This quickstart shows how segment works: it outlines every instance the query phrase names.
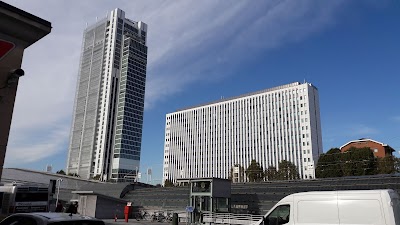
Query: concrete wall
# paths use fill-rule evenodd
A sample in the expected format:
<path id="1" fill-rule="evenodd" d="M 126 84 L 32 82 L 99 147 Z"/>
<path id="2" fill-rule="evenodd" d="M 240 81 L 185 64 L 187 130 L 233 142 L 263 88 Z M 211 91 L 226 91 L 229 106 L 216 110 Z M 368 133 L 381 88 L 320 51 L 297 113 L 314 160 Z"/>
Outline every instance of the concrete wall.
<path id="1" fill-rule="evenodd" d="M 82 215 L 85 215 L 95 217 L 96 209 L 97 196 L 95 195 L 82 195 L 84 196 L 79 196 L 79 200 L 78 213 Z"/>
<path id="2" fill-rule="evenodd" d="M 190 189 L 189 185 L 184 187 L 176 187 L 160 188 L 136 189 L 128 193 L 124 198 L 124 200 L 131 201 L 136 208 L 153 209 L 167 209 L 180 211 L 184 211 L 189 204 Z"/>
<path id="3" fill-rule="evenodd" d="M 88 191 L 89 190 L 94 191 L 97 193 L 105 195 L 116 198 L 119 198 L 122 191 L 129 183 L 105 183 L 97 181 L 87 180 L 80 178 L 62 175 L 40 171 L 36 171 L 24 169 L 14 168 L 5 168 L 3 171 L 3 175 L 1 181 L 3 183 L 10 183 L 14 181 L 18 183 L 29 183 L 36 184 L 49 185 L 50 180 L 56 180 L 60 178 L 63 180 L 60 184 L 60 192 L 59 199 L 65 201 L 69 201 L 72 199 L 78 199 L 78 195 L 74 194 L 71 194 L 71 191 L 82 190 Z"/>
<path id="4" fill-rule="evenodd" d="M 289 194 L 310 191 L 350 190 L 390 189 L 393 189 L 400 193 L 400 176 L 394 175 L 378 175 L 374 176 L 352 177 L 311 180 L 287 181 L 264 182 L 256 183 L 242 183 L 232 184 L 231 189 L 231 204 L 233 213 L 241 213 L 264 214 L 281 199 Z M 134 206 L 146 209 L 158 209 L 178 211 L 184 211 L 189 202 L 189 187 L 174 187 L 172 188 L 157 188 L 134 190 L 127 194 L 123 199 L 133 202 Z"/>
<path id="5" fill-rule="evenodd" d="M 118 216 L 118 218 L 123 219 L 124 217 L 124 208 L 126 204 L 126 202 L 121 201 L 117 201 L 99 196 L 97 198 L 96 206 L 96 210 L 95 217 L 101 219 L 110 219 L 114 218 L 114 214 Z"/>

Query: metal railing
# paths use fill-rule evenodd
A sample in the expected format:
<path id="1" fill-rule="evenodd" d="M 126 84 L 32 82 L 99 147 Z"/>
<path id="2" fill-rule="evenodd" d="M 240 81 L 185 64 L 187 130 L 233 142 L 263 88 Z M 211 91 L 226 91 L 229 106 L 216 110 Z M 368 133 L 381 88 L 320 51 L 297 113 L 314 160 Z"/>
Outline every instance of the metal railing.
<path id="1" fill-rule="evenodd" d="M 259 224 L 262 222 L 263 216 L 261 215 L 243 214 L 223 213 L 215 213 L 212 212 L 208 213 L 204 213 L 203 216 L 203 223 L 210 224 L 234 224 L 253 225 Z"/>

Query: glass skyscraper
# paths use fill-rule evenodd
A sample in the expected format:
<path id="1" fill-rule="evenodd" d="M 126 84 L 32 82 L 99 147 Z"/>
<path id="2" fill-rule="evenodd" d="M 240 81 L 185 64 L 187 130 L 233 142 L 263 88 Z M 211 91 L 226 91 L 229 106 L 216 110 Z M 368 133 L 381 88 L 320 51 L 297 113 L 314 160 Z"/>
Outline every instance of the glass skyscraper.
<path id="1" fill-rule="evenodd" d="M 117 181 L 136 176 L 140 161 L 146 74 L 147 56 L 147 25 L 141 21 L 137 22 L 125 18 L 125 13 L 120 9 L 115 9 L 105 18 L 88 27 L 84 31 L 79 73 L 74 108 L 67 165 L 67 173 L 77 174 L 82 178 L 90 179 L 94 177 Z"/>

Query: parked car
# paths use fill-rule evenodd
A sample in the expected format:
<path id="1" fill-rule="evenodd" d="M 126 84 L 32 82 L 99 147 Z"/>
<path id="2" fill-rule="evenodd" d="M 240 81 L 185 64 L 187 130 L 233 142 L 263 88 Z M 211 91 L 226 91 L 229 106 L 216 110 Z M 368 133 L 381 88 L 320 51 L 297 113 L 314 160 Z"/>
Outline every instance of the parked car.
<path id="1" fill-rule="evenodd" d="M 106 225 L 103 221 L 92 217 L 79 215 L 79 214 L 60 213 L 48 212 L 50 213 L 39 212 L 37 213 L 19 213 L 13 214 L 9 216 L 0 222 L 0 225 Z"/>
<path id="2" fill-rule="evenodd" d="M 400 225 L 400 200 L 397 191 L 389 190 L 373 190 L 323 191 L 307 192 L 292 194 L 282 199 L 264 216 L 264 225 L 281 225 L 279 224 L 291 225 L 295 224 L 302 225 L 310 224 L 317 225 L 338 225 L 342 224 L 361 225 L 369 224 L 372 225 Z"/>

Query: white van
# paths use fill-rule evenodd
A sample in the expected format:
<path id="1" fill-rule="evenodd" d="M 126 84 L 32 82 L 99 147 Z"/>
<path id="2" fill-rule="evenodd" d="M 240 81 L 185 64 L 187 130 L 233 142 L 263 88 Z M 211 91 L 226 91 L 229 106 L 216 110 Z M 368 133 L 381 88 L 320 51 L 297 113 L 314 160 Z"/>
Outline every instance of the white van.
<path id="1" fill-rule="evenodd" d="M 322 224 L 327 225 L 351 224 L 352 225 L 400 225 L 400 201 L 399 196 L 394 190 L 368 190 L 346 191 L 325 191 L 307 192 L 292 194 L 279 201 L 264 217 L 264 225 L 278 225 L 282 224 L 289 225 L 318 225 Z"/>

